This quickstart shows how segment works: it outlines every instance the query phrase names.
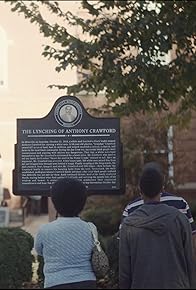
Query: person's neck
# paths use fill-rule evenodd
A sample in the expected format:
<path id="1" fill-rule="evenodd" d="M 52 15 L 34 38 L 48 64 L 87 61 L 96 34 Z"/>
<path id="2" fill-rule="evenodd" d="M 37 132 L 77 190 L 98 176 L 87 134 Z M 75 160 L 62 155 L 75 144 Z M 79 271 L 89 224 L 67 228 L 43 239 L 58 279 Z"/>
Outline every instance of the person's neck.
<path id="1" fill-rule="evenodd" d="M 161 194 L 158 194 L 158 195 L 152 198 L 150 198 L 144 195 L 142 196 L 144 201 L 144 203 L 156 203 L 160 202 L 160 200 Z"/>
<path id="2" fill-rule="evenodd" d="M 80 216 L 75 216 L 67 215 L 65 216 L 58 214 L 57 217 L 66 218 L 78 218 Z"/>

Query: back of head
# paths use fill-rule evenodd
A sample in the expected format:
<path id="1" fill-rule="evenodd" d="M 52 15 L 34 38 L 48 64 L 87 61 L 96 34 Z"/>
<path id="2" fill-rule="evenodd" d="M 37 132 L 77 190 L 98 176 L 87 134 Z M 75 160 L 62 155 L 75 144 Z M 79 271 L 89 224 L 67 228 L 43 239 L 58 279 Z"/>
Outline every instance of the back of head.
<path id="1" fill-rule="evenodd" d="M 77 216 L 81 212 L 84 207 L 86 200 L 87 197 L 86 192 L 86 188 L 84 184 L 78 180 L 71 178 L 62 178 L 58 180 L 57 180 L 52 187 L 51 194 L 52 201 L 56 210 L 61 216 L 66 217 L 72 217 Z"/>
<path id="2" fill-rule="evenodd" d="M 160 165 L 159 164 L 154 162 L 149 162 L 151 163 L 148 163 L 144 166 L 140 180 L 140 188 L 142 192 L 145 196 L 149 198 L 153 198 L 158 195 L 161 191 L 163 187 L 163 176 Z"/>
<path id="3" fill-rule="evenodd" d="M 143 172 L 149 169 L 154 169 L 158 172 L 163 176 L 163 170 L 160 164 L 154 161 L 150 162 L 149 162 L 144 165 L 142 172 Z"/>

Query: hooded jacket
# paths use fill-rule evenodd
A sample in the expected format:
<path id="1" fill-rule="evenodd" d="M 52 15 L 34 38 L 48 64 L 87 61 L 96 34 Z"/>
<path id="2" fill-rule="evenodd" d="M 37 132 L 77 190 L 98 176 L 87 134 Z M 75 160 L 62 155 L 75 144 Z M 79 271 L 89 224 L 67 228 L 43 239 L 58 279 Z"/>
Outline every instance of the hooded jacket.
<path id="1" fill-rule="evenodd" d="M 121 289 L 186 289 L 193 288 L 193 258 L 192 239 L 191 228 L 188 220 L 185 215 L 178 210 L 174 208 L 161 203 L 145 204 L 138 209 L 125 219 L 121 229 L 120 238 L 119 269 L 119 280 Z"/>

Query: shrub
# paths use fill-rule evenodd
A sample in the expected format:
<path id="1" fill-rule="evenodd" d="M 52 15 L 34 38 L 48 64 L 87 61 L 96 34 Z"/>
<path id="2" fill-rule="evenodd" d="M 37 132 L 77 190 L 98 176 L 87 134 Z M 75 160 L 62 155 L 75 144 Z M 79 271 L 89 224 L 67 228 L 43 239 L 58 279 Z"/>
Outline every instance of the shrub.
<path id="1" fill-rule="evenodd" d="M 100 208 L 89 209 L 83 212 L 83 218 L 87 221 L 93 222 L 97 227 L 99 234 L 103 236 L 110 236 L 114 234 L 118 231 L 121 217 L 121 212 L 118 208 L 112 207 L 98 207 Z"/>
<path id="2" fill-rule="evenodd" d="M 104 279 L 98 280 L 97 283 L 97 289 L 119 289 L 119 278 L 118 280 L 119 274 L 119 244 L 118 233 L 113 236 L 105 238 L 104 237 L 105 251 L 109 260 L 110 266 L 110 270 Z"/>
<path id="3" fill-rule="evenodd" d="M 37 257 L 38 265 L 37 273 L 38 277 L 38 283 L 39 283 L 42 288 L 44 284 L 44 275 L 43 271 L 44 265 L 44 261 L 43 257 L 38 255 Z"/>
<path id="4" fill-rule="evenodd" d="M 194 219 L 195 221 L 196 217 L 196 203 L 195 202 L 191 202 L 190 205 L 191 212 Z"/>
<path id="5" fill-rule="evenodd" d="M 33 246 L 33 238 L 30 234 L 19 228 L 0 228 L 0 289 L 21 289 L 24 282 L 30 282 L 32 278 L 32 268 L 33 256 L 31 253 Z"/>
<path id="6" fill-rule="evenodd" d="M 118 285 L 119 281 L 118 282 L 119 272 L 119 244 L 118 233 L 115 234 L 115 235 L 107 239 L 106 253 L 108 257 L 110 265 L 110 269 L 108 283 L 108 289 L 118 289 Z"/>

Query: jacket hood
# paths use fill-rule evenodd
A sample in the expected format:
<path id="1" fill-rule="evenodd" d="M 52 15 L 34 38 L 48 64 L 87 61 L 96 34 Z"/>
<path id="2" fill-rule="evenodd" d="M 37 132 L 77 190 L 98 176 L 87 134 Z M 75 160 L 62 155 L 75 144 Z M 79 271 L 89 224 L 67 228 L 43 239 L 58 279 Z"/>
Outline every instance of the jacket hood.
<path id="1" fill-rule="evenodd" d="M 158 203 L 160 204 L 145 204 L 136 210 L 128 217 L 124 220 L 124 224 L 137 228 L 143 228 L 152 231 L 157 234 L 159 235 L 163 235 L 164 233 L 168 231 L 168 221 L 174 220 L 179 213 L 180 212 L 176 209 L 172 207 L 162 204 Z"/>

